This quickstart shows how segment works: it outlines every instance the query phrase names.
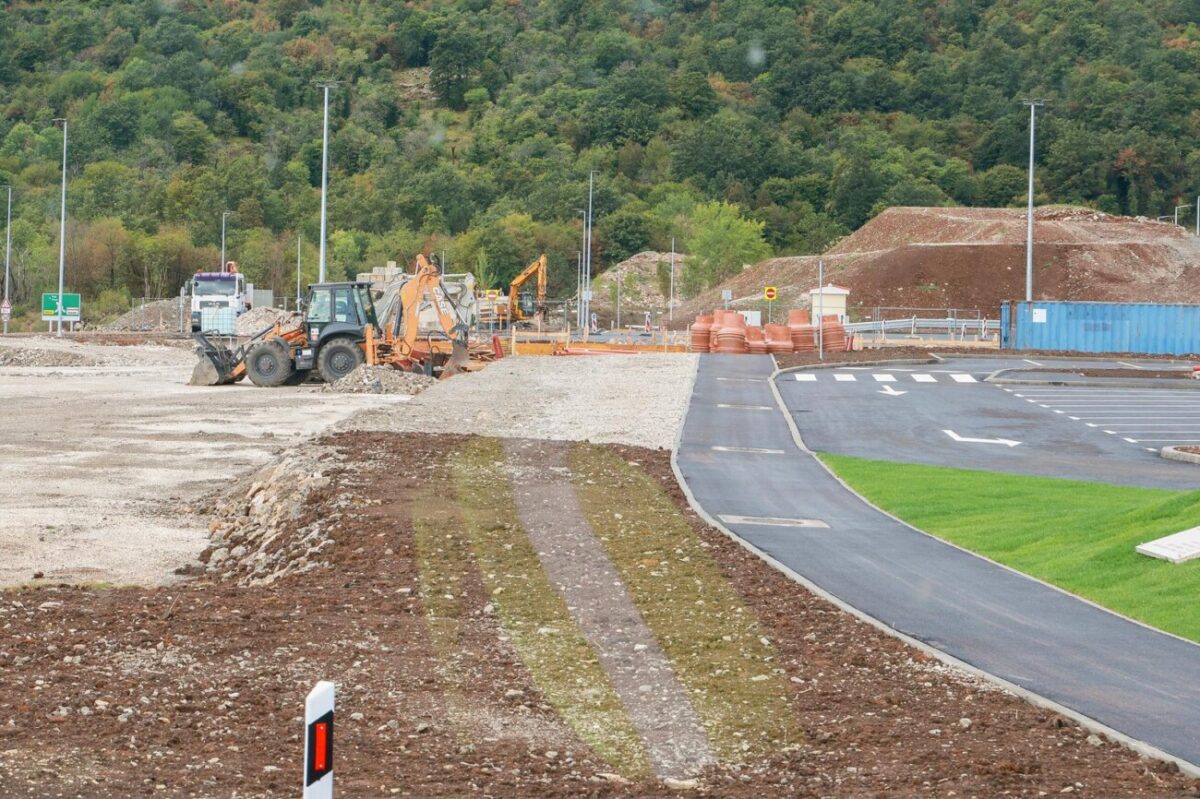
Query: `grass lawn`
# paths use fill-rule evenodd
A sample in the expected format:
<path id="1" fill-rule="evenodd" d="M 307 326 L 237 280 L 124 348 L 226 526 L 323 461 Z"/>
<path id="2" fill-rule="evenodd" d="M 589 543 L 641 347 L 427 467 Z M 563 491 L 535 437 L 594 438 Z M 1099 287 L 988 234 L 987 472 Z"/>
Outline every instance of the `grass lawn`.
<path id="1" fill-rule="evenodd" d="M 1097 483 L 878 461 L 824 454 L 820 458 L 866 498 L 917 528 L 1166 631 L 1200 643 L 1200 559 L 1176 566 L 1134 552 L 1135 545 L 1200 524 L 1200 492 L 1124 487 Z"/>

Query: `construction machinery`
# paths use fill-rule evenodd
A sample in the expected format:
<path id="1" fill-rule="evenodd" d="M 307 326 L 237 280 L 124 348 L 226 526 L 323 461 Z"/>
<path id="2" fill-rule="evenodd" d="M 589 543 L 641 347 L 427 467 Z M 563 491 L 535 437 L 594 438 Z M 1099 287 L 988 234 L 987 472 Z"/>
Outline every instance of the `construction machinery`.
<path id="1" fill-rule="evenodd" d="M 509 308 L 509 318 L 511 322 L 525 321 L 535 317 L 545 324 L 547 312 L 546 296 L 547 288 L 547 257 L 543 253 L 538 259 L 528 265 L 510 284 L 508 300 Z M 536 295 L 531 291 L 521 289 L 536 275 Z"/>
<path id="2" fill-rule="evenodd" d="M 248 376 L 255 385 L 272 387 L 303 382 L 315 371 L 327 384 L 339 380 L 364 363 L 446 377 L 460 370 L 468 360 L 468 330 L 460 321 L 446 292 L 441 288 L 440 273 L 424 256 L 418 256 L 415 275 L 401 288 L 390 319 L 378 319 L 369 284 L 362 281 L 310 284 L 306 311 L 298 325 L 286 327 L 278 322 L 235 349 L 215 343 L 203 332 L 194 333 L 199 359 L 191 382 L 195 385 L 216 385 L 236 382 Z M 432 308 L 440 327 L 440 335 L 422 334 L 418 323 L 423 305 Z"/>

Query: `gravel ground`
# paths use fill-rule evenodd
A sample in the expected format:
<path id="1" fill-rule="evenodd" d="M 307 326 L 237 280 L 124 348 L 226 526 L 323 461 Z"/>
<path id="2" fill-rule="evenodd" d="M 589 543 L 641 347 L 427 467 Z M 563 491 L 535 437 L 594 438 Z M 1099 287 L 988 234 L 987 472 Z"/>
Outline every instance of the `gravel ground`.
<path id="1" fill-rule="evenodd" d="M 333 384 L 325 384 L 323 390 L 328 392 L 356 394 L 400 394 L 415 395 L 438 382 L 436 378 L 416 373 L 400 371 L 389 366 L 373 366 L 364 363 Z"/>
<path id="2" fill-rule="evenodd" d="M 698 357 L 688 354 L 645 353 L 637 355 L 611 355 L 588 357 L 521 356 L 502 359 L 479 372 L 456 376 L 431 387 L 400 409 L 377 409 L 360 413 L 340 425 L 337 429 L 389 432 L 475 433 L 481 435 L 633 444 L 653 448 L 672 448 L 688 402 Z"/>
<path id="3" fill-rule="evenodd" d="M 189 348 L 152 344 L 140 344 L 125 346 L 111 346 L 77 341 L 70 338 L 58 338 L 47 336 L 13 336 L 0 338 L 0 366 L 27 367 L 137 366 L 191 366 L 196 358 Z"/>

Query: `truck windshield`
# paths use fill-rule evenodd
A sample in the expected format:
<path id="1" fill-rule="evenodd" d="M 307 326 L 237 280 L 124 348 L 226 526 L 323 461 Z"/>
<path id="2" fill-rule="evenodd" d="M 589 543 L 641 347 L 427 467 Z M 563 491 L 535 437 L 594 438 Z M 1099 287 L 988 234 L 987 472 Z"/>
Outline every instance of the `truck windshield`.
<path id="1" fill-rule="evenodd" d="M 378 327 L 378 322 L 376 316 L 375 311 L 369 287 L 361 286 L 357 288 L 359 296 L 359 301 L 363 309 L 366 321 L 374 327 Z"/>
<path id="2" fill-rule="evenodd" d="M 237 294 L 237 280 L 233 277 L 228 278 L 200 279 L 193 281 L 193 295 L 198 296 L 231 296 Z"/>

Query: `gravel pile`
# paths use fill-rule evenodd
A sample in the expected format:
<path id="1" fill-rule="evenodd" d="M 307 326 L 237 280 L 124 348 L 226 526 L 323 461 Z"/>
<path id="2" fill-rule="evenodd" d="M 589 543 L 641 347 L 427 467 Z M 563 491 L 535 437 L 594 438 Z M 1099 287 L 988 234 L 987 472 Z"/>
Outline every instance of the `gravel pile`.
<path id="1" fill-rule="evenodd" d="M 145 303 L 134 308 L 112 321 L 97 328 L 102 331 L 139 331 L 143 332 L 158 331 L 177 332 L 181 327 L 181 305 L 179 299 L 164 299 Z M 191 313 L 185 305 L 182 310 L 185 318 Z"/>
<path id="2" fill-rule="evenodd" d="M 689 354 L 644 353 L 637 355 L 607 355 L 574 357 L 522 356 L 505 358 L 478 372 L 445 380 L 399 408 L 368 409 L 350 418 L 334 429 L 391 432 L 469 433 L 505 437 L 621 443 L 657 448 L 672 448 L 689 399 L 698 356 Z"/>
<path id="3" fill-rule="evenodd" d="M 338 512 L 328 513 L 321 519 L 301 519 L 310 495 L 330 484 L 326 473 L 336 455 L 326 447 L 306 446 L 291 449 L 278 461 L 259 470 L 249 478 L 241 481 L 215 503 L 216 518 L 210 525 L 210 545 L 200 557 L 205 573 L 243 585 L 269 584 L 284 576 L 328 566 L 321 554 L 333 544 L 328 535 L 329 526 L 338 518 Z"/>
<path id="4" fill-rule="evenodd" d="M 368 394 L 401 394 L 414 395 L 439 382 L 436 378 L 394 369 L 388 366 L 374 366 L 362 364 L 349 374 L 332 384 L 326 384 L 323 390 L 339 393 Z"/>
<path id="5" fill-rule="evenodd" d="M 285 331 L 294 328 L 300 324 L 302 317 L 298 314 L 280 309 L 267 307 L 258 307 L 250 310 L 238 317 L 236 324 L 236 332 L 238 336 L 252 336 L 279 322 Z"/>
<path id="6" fill-rule="evenodd" d="M 95 365 L 95 361 L 80 354 L 65 351 L 39 348 L 15 347 L 0 347 L 0 366 L 33 367 L 63 367 L 88 366 Z"/>

